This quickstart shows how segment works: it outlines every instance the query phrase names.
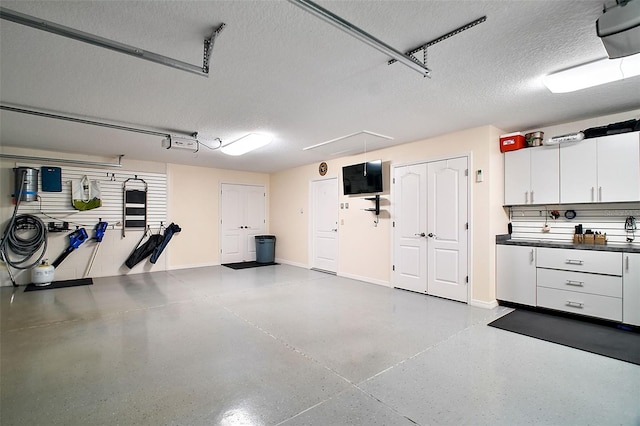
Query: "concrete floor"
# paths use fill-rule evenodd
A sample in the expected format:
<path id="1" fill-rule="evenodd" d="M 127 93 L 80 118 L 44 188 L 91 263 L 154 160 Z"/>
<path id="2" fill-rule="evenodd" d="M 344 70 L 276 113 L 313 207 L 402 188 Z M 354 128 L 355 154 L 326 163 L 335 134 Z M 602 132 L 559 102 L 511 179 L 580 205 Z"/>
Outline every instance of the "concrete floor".
<path id="1" fill-rule="evenodd" d="M 31 292 L 0 288 L 1 349 L 0 424 L 15 425 L 388 425 L 469 424 L 640 425 L 640 366 L 622 362 L 485 326 L 507 309 L 488 310 L 285 265 L 235 271 L 225 266 L 96 279 L 93 286 Z"/>

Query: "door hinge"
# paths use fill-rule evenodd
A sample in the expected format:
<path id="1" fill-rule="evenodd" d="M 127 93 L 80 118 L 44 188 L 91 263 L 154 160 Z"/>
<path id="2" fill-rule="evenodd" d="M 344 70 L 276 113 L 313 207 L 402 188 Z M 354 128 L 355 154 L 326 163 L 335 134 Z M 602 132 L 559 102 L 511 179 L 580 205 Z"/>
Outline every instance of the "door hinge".
<path id="1" fill-rule="evenodd" d="M 395 183 L 395 178 L 393 178 L 393 182 L 391 183 L 395 184 L 396 182 Z"/>
<path id="2" fill-rule="evenodd" d="M 468 176 L 468 171 L 470 170 L 466 169 L 465 170 L 465 176 Z"/>

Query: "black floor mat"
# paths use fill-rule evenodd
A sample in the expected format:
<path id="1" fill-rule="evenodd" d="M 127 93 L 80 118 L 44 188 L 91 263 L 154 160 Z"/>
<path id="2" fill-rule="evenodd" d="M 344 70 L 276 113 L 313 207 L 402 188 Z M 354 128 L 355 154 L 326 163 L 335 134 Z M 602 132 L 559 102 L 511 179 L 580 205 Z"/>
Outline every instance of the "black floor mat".
<path id="1" fill-rule="evenodd" d="M 279 264 L 274 262 L 266 263 L 259 263 L 255 261 L 250 261 L 246 262 L 240 262 L 236 263 L 222 264 L 222 266 L 225 266 L 235 270 L 252 268 L 257 267 L 266 266 L 277 265 Z"/>
<path id="2" fill-rule="evenodd" d="M 614 325 L 607 325 L 546 313 L 518 309 L 488 324 L 490 326 L 582 350 L 624 361 L 640 365 L 640 335 L 637 331 L 620 329 Z"/>
<path id="3" fill-rule="evenodd" d="M 83 279 L 78 279 L 59 281 L 53 281 L 50 285 L 44 286 L 37 286 L 34 284 L 28 284 L 24 291 L 26 292 L 33 291 L 38 291 L 43 290 L 64 288 L 71 287 L 89 285 L 93 285 L 93 281 L 92 278 L 81 278 Z"/>

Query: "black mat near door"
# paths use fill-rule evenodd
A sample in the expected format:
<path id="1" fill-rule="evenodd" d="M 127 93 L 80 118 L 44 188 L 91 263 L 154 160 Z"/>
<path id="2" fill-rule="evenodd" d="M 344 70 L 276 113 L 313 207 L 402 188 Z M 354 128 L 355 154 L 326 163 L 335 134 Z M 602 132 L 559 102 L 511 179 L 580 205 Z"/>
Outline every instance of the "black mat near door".
<path id="1" fill-rule="evenodd" d="M 84 278 L 80 279 L 76 279 L 60 281 L 53 281 L 50 285 L 44 286 L 37 286 L 34 284 L 28 284 L 24 291 L 26 292 L 33 291 L 38 291 L 43 290 L 64 288 L 71 287 L 89 285 L 93 285 L 93 281 L 92 278 Z"/>
<path id="2" fill-rule="evenodd" d="M 245 269 L 257 267 L 276 265 L 278 265 L 279 264 L 274 262 L 266 263 L 259 263 L 255 261 L 249 261 L 245 262 L 240 262 L 236 263 L 222 264 L 222 266 L 225 266 L 235 270 Z"/>
<path id="3" fill-rule="evenodd" d="M 610 325 L 586 321 L 579 319 L 542 312 L 533 311 L 522 309 L 517 309 L 512 312 L 488 324 L 490 326 L 578 349 L 620 360 L 640 365 L 640 333 L 636 330 L 627 330 L 619 328 L 614 324 Z"/>

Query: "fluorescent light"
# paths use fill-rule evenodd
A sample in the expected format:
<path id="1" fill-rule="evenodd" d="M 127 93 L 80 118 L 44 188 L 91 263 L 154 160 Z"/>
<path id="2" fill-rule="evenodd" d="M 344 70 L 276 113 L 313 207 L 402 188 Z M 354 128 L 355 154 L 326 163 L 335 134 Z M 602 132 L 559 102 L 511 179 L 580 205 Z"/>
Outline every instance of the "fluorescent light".
<path id="1" fill-rule="evenodd" d="M 368 33 L 317 4 L 309 0 L 289 0 L 289 2 L 297 6 L 352 36 L 396 60 L 401 63 L 418 72 L 422 75 L 428 77 L 430 72 L 426 65 L 392 47 Z"/>
<path id="2" fill-rule="evenodd" d="M 224 154 L 235 156 L 239 156 L 264 146 L 268 144 L 272 141 L 272 137 L 268 135 L 251 133 L 222 147 L 221 150 Z"/>
<path id="3" fill-rule="evenodd" d="M 606 58 L 554 73 L 543 77 L 543 82 L 548 89 L 553 93 L 566 93 L 580 90 L 640 75 L 640 54 L 626 57 L 614 59 Z"/>

